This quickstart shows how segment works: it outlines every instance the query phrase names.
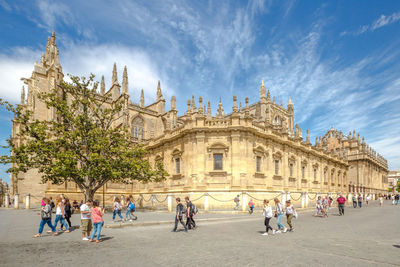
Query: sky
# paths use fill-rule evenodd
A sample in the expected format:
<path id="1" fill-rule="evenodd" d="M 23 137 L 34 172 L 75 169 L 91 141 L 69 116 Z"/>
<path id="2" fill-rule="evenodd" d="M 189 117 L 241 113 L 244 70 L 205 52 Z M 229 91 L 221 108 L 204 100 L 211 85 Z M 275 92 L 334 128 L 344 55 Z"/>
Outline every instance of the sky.
<path id="1" fill-rule="evenodd" d="M 35 61 L 39 61 L 51 32 L 55 30 L 64 74 L 83 75 L 95 74 L 98 79 L 104 74 L 107 87 L 111 85 L 112 66 L 116 61 L 121 82 L 123 66 L 128 66 L 129 90 L 133 102 L 139 102 L 141 88 L 145 91 L 146 105 L 155 100 L 157 81 L 161 80 L 161 85 L 168 109 L 171 96 L 176 95 L 179 114 L 185 113 L 187 99 L 202 97 L 204 102 L 210 101 L 214 114 L 221 97 L 225 111 L 230 112 L 232 108 L 232 98 L 235 93 L 242 104 L 248 96 L 251 104 L 258 101 L 261 78 L 279 104 L 286 106 L 289 98 L 294 102 L 295 120 L 303 130 L 310 129 L 311 141 L 333 127 L 346 133 L 355 130 L 379 153 L 388 159 L 390 169 L 400 169 L 400 1 L 393 0 L 381 1 L 284 1 L 280 0 L 234 1 L 213 0 L 205 1 L 164 0 L 120 1 L 18 1 L 0 0 L 0 98 L 16 103 L 20 102 L 21 77 L 30 77 Z M 4 145 L 11 132 L 11 114 L 0 108 L 0 144 Z M 5 172 L 8 166 L 0 166 L 0 178 L 9 181 L 9 175 Z M 8 153 L 4 148 L 0 153 Z"/>

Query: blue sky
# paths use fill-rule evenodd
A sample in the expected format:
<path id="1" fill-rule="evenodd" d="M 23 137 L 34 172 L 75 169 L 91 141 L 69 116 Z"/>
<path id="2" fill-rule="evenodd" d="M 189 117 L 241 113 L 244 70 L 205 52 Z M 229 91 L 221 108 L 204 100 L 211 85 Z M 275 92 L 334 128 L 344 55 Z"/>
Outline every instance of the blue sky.
<path id="1" fill-rule="evenodd" d="M 140 88 L 144 89 L 147 104 L 155 99 L 157 80 L 161 80 L 164 95 L 168 102 L 172 95 L 177 95 L 177 105 L 181 115 L 186 109 L 186 101 L 194 94 L 197 100 L 200 94 L 206 103 L 209 99 L 214 113 L 220 96 L 226 112 L 231 110 L 233 93 L 243 103 L 247 95 L 252 103 L 258 101 L 260 81 L 264 78 L 266 86 L 277 101 L 286 105 L 290 95 L 295 106 L 295 120 L 304 129 L 309 129 L 312 140 L 334 127 L 346 133 L 355 129 L 380 153 L 389 160 L 390 169 L 400 169 L 400 1 L 192 1 L 169 0 L 157 1 L 17 1 L 0 1 L 0 97 L 15 103 L 20 99 L 21 77 L 29 77 L 35 60 L 39 61 L 51 31 L 55 29 L 64 73 L 87 76 L 91 71 L 98 76 L 105 75 L 106 85 L 110 86 L 112 66 L 117 61 L 120 81 L 124 64 L 128 66 L 129 84 L 132 101 L 139 102 Z M 0 109 L 0 141 L 3 145 L 11 132 L 10 114 Z M 0 177 L 8 181 L 4 165 L 0 171 Z"/>

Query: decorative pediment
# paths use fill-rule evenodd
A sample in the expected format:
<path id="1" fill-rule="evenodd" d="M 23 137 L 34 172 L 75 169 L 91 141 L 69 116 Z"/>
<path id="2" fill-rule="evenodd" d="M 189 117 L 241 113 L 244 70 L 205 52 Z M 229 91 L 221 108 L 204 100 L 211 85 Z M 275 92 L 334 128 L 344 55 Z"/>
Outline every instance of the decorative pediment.
<path id="1" fill-rule="evenodd" d="M 263 147 L 259 145 L 260 146 L 253 147 L 253 153 L 257 155 L 268 156 L 268 151 Z"/>
<path id="2" fill-rule="evenodd" d="M 173 157 L 181 157 L 181 156 L 183 152 L 178 149 L 174 149 L 171 154 Z"/>
<path id="3" fill-rule="evenodd" d="M 296 161 L 296 157 L 293 155 L 291 155 L 288 159 L 289 163 L 295 163 Z"/>
<path id="4" fill-rule="evenodd" d="M 282 157 L 282 153 L 279 151 L 278 151 L 274 153 L 273 156 L 274 159 L 281 159 Z"/>
<path id="5" fill-rule="evenodd" d="M 305 166 L 308 164 L 308 161 L 305 159 L 304 158 L 301 162 L 302 165 Z"/>
<path id="6" fill-rule="evenodd" d="M 209 153 L 215 151 L 222 152 L 222 151 L 226 153 L 229 151 L 229 146 L 228 146 L 221 142 L 217 142 L 207 147 L 207 150 Z"/>
<path id="7" fill-rule="evenodd" d="M 318 169 L 319 165 L 318 163 L 315 163 L 312 165 L 314 169 Z"/>

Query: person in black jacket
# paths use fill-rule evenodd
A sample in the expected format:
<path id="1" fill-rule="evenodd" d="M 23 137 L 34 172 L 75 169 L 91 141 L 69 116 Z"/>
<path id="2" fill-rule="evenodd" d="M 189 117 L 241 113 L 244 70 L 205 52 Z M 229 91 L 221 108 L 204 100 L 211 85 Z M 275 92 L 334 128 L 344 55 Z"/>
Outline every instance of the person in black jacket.
<path id="1" fill-rule="evenodd" d="M 186 195 L 185 200 L 187 207 L 187 212 L 186 210 L 187 215 L 187 218 L 186 225 L 188 228 L 189 229 L 194 229 L 196 226 L 196 224 L 193 218 L 194 214 L 193 206 L 191 201 L 190 200 L 188 196 L 187 197 Z"/>
<path id="2" fill-rule="evenodd" d="M 184 226 L 185 232 L 187 232 L 187 228 L 185 224 L 182 219 L 182 217 L 186 210 L 184 206 L 181 202 L 180 197 L 176 198 L 177 205 L 176 208 L 175 225 L 174 230 L 173 228 L 172 232 L 176 232 L 178 226 L 178 222 L 179 222 Z"/>

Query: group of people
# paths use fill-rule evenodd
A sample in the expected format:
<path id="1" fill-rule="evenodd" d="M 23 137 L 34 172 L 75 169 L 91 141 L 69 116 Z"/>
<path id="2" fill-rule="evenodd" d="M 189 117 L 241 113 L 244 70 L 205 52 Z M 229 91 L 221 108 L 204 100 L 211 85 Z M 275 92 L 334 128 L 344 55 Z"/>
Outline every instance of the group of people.
<path id="1" fill-rule="evenodd" d="M 262 235 L 266 236 L 269 235 L 269 230 L 271 230 L 273 235 L 277 233 L 286 233 L 287 231 L 292 232 L 294 231 L 294 228 L 292 220 L 293 218 L 297 218 L 297 213 L 294 206 L 288 199 L 283 206 L 278 198 L 274 198 L 274 202 L 275 204 L 274 208 L 270 207 L 269 200 L 263 200 L 263 208 L 264 224 L 267 230 Z M 277 228 L 273 229 L 269 223 L 273 216 L 277 219 Z M 285 214 L 286 218 L 286 221 L 289 227 L 289 229 L 282 224 L 282 219 Z"/>
<path id="2" fill-rule="evenodd" d="M 134 198 L 131 196 L 127 198 L 126 209 L 125 217 L 124 219 L 121 213 L 123 208 L 123 206 L 120 199 L 118 198 L 119 197 L 115 198 L 113 205 L 113 216 L 112 218 L 114 223 L 117 214 L 123 222 L 126 221 L 128 221 L 137 220 L 137 216 L 134 215 L 135 209 L 135 207 Z"/>
<path id="3" fill-rule="evenodd" d="M 184 228 L 185 233 L 186 232 L 190 229 L 194 229 L 196 228 L 196 224 L 194 220 L 195 215 L 198 211 L 196 207 L 190 200 L 188 196 L 186 196 L 185 199 L 185 204 L 181 203 L 181 199 L 179 197 L 175 199 L 177 204 L 176 208 L 175 221 L 175 225 L 172 231 L 172 232 L 176 232 L 178 227 L 178 223 L 181 223 Z M 186 218 L 186 224 L 183 220 L 183 216 L 187 217 Z"/>
<path id="4" fill-rule="evenodd" d="M 68 199 L 60 195 L 56 200 L 56 206 L 51 198 L 42 198 L 41 213 L 40 211 L 41 219 L 38 232 L 32 237 L 41 237 L 45 225 L 47 224 L 51 230 L 46 232 L 56 237 L 58 233 L 56 228 L 59 221 L 61 224 L 61 231 L 64 230 L 62 226 L 66 227 L 64 233 L 69 233 L 72 227 L 70 219 L 74 210 Z M 103 217 L 104 213 L 104 209 L 100 208 L 98 199 L 94 201 L 88 200 L 80 206 L 81 220 L 82 240 L 88 240 L 93 243 L 96 234 L 96 243 L 100 242 L 101 229 L 104 223 Z M 54 208 L 56 209 L 55 213 L 56 215 L 54 223 L 52 223 L 52 213 Z M 92 228 L 92 223 L 93 225 L 93 231 Z"/>
<path id="5" fill-rule="evenodd" d="M 320 196 L 319 195 L 316 201 L 316 210 L 314 216 L 321 216 L 324 218 L 328 217 L 328 212 L 333 200 L 330 196 L 329 197 L 328 195 L 324 197 Z"/>

